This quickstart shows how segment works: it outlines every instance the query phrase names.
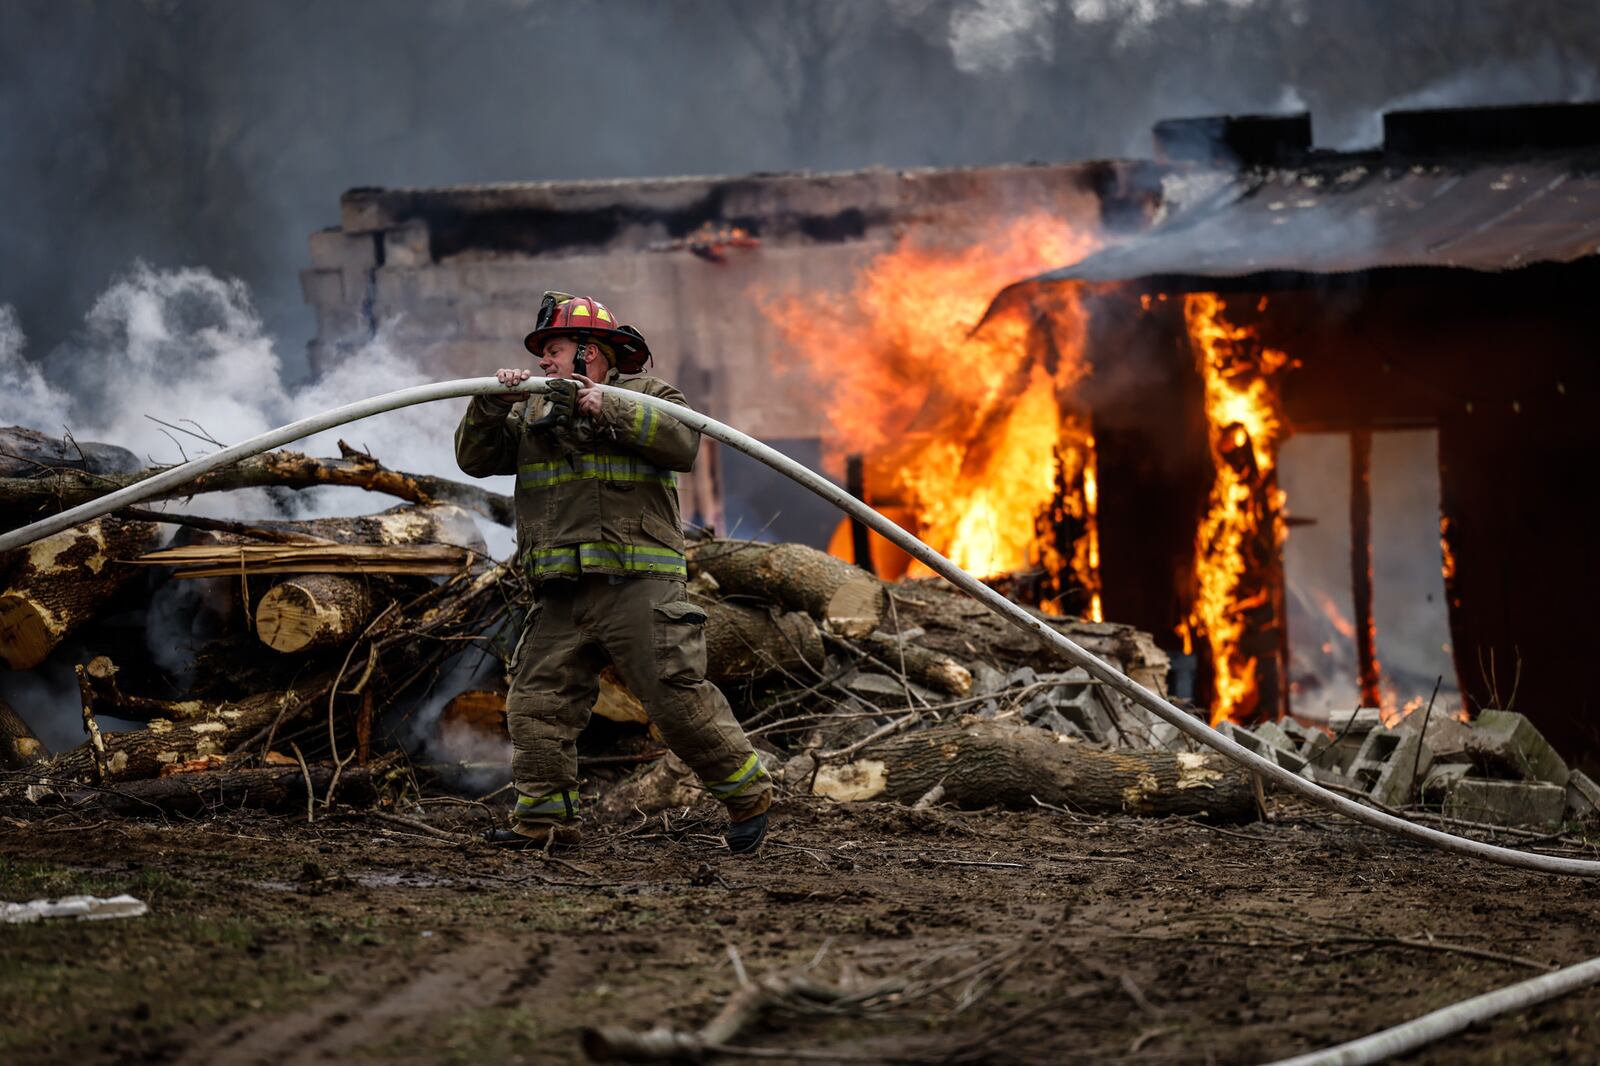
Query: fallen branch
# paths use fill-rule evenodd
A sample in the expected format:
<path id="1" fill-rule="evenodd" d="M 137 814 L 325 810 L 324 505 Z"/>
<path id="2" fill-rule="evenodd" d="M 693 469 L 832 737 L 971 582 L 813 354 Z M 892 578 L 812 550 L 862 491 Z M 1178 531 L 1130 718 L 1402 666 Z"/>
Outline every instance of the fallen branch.
<path id="1" fill-rule="evenodd" d="M 513 498 L 447 479 L 392 470 L 370 457 L 357 452 L 340 459 L 315 457 L 291 451 L 274 451 L 246 458 L 158 494 L 158 498 L 179 498 L 210 492 L 269 487 L 303 489 L 325 485 L 355 487 L 386 494 L 418 504 L 451 503 L 471 510 L 504 525 L 515 525 Z M 34 476 L 0 478 L 0 515 L 6 528 L 18 526 L 104 496 L 157 475 L 170 467 L 156 467 L 133 473 L 96 474 L 78 470 L 51 469 Z"/>

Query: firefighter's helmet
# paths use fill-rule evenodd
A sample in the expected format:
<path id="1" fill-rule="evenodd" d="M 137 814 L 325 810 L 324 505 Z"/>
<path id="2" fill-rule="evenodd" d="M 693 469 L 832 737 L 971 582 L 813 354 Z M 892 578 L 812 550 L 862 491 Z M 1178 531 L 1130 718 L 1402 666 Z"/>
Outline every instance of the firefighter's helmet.
<path id="1" fill-rule="evenodd" d="M 623 373 L 636 373 L 646 365 L 651 355 L 647 344 L 637 329 L 620 324 L 611 310 L 594 298 L 555 292 L 545 292 L 534 330 L 525 337 L 524 344 L 528 351 L 537 356 L 543 343 L 552 337 L 567 336 L 598 342 L 613 351 L 616 368 Z"/>

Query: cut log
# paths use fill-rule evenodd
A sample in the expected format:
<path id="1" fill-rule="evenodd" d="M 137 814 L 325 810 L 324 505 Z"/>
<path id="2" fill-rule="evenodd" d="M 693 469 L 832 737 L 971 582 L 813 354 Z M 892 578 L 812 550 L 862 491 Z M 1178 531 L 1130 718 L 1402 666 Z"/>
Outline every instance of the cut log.
<path id="1" fill-rule="evenodd" d="M 691 595 L 691 599 L 706 612 L 705 636 L 707 651 L 707 678 L 715 683 L 758 680 L 774 673 L 807 673 L 824 665 L 824 649 L 818 627 L 809 615 L 796 612 L 773 612 L 700 595 Z"/>
<path id="2" fill-rule="evenodd" d="M 47 751 L 24 720 L 4 699 L 0 697 L 0 770 L 15 770 L 24 768 L 40 761 L 48 756 Z"/>
<path id="3" fill-rule="evenodd" d="M 20 426 L 0 427 L 0 478 L 30 478 L 59 468 L 86 471 L 92 474 L 128 474 L 140 470 L 143 465 L 132 451 L 114 445 L 92 442 L 79 442 L 69 437 L 53 437 L 39 431 Z"/>
<path id="4" fill-rule="evenodd" d="M 245 808 L 258 810 L 305 811 L 309 786 L 299 766 L 234 770 L 224 769 L 174 774 L 149 780 L 131 781 L 79 797 L 84 805 L 124 815 L 199 815 L 209 811 Z M 346 766 L 339 775 L 334 800 L 356 806 L 370 806 L 376 799 L 387 766 L 376 764 L 369 766 Z M 334 767 L 325 763 L 310 766 L 310 792 L 321 804 L 333 779 Z"/>
<path id="5" fill-rule="evenodd" d="M 352 669 L 341 679 L 342 723 L 349 729 L 349 695 L 359 697 L 370 688 L 376 694 L 375 712 L 383 710 L 434 674 L 443 660 L 459 651 L 462 638 L 487 632 L 503 618 L 507 601 L 515 589 L 503 586 L 509 572 L 498 566 L 473 575 L 463 575 L 420 596 L 404 618 L 395 611 L 378 623 L 358 647 L 352 661 L 369 665 Z M 256 744 L 291 730 L 314 709 L 325 715 L 334 672 L 299 671 L 294 689 L 270 691 L 233 700 L 207 700 L 199 717 L 180 723 L 157 718 L 143 731 L 104 734 L 107 780 L 124 780 L 156 776 L 164 766 L 209 755 L 256 750 Z M 94 753 L 81 745 L 35 768 L 37 773 L 59 782 L 96 781 Z M 98 713 L 121 716 L 114 707 L 105 706 Z"/>
<path id="6" fill-rule="evenodd" d="M 876 658 L 896 670 L 903 668 L 908 679 L 936 690 L 958 697 L 965 696 L 971 691 L 973 679 L 970 670 L 949 656 L 912 642 L 905 642 L 874 636 L 863 640 L 863 646 Z"/>
<path id="7" fill-rule="evenodd" d="M 21 558 L 11 573 L 8 588 L 0 596 L 0 659 L 13 670 L 35 668 L 70 633 L 98 616 L 121 586 L 139 574 L 137 569 L 120 561 L 145 553 L 157 543 L 159 532 L 154 524 L 103 518 L 50 536 L 20 550 Z"/>
<path id="8" fill-rule="evenodd" d="M 1246 821 L 1256 816 L 1257 808 L 1250 775 L 1219 754 L 1142 751 L 1105 751 L 1032 726 L 968 717 L 958 721 L 883 739 L 845 766 L 825 766 L 816 775 L 814 791 L 843 800 L 887 799 L 910 805 L 940 785 L 946 802 L 965 808 L 999 807 L 1022 810 L 1038 809 L 1038 802 L 1091 813 L 1203 816 L 1222 821 Z"/>
<path id="9" fill-rule="evenodd" d="M 256 632 L 262 642 L 279 653 L 294 654 L 317 648 L 342 644 L 359 635 L 375 613 L 384 597 L 366 579 L 332 574 L 311 574 L 282 581 L 263 596 L 255 611 Z"/>
<path id="10" fill-rule="evenodd" d="M 690 572 L 710 574 L 724 595 L 756 597 L 793 610 L 804 611 L 834 632 L 847 637 L 864 637 L 880 627 L 885 601 L 882 583 L 867 572 L 815 549 L 801 545 L 724 540 L 714 540 L 691 546 L 688 553 Z"/>
<path id="11" fill-rule="evenodd" d="M 324 485 L 355 487 L 383 493 L 418 504 L 455 504 L 508 526 L 516 523 L 512 497 L 446 479 L 390 470 L 367 455 L 337 459 L 311 457 L 295 452 L 277 451 L 247 458 L 162 493 L 160 498 L 180 498 L 206 492 L 268 487 L 301 489 Z M 96 475 L 74 470 L 59 470 L 33 477 L 0 477 L 0 514 L 7 529 L 97 498 L 162 472 L 165 468 L 150 468 L 135 473 Z"/>

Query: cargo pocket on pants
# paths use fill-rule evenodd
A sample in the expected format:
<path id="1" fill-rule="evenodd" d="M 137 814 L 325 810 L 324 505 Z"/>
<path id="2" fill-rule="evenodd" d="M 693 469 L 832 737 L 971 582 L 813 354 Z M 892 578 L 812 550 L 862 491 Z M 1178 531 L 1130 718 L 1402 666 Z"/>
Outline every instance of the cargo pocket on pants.
<path id="1" fill-rule="evenodd" d="M 673 601 L 655 605 L 655 652 L 658 675 L 663 682 L 694 682 L 704 678 L 707 660 L 703 625 L 706 619 L 705 612 L 689 601 Z"/>
<path id="2" fill-rule="evenodd" d="M 505 663 L 506 677 L 515 679 L 520 665 L 525 661 L 529 642 L 534 633 L 543 605 L 535 601 L 523 617 L 520 632 L 513 645 L 510 656 Z"/>

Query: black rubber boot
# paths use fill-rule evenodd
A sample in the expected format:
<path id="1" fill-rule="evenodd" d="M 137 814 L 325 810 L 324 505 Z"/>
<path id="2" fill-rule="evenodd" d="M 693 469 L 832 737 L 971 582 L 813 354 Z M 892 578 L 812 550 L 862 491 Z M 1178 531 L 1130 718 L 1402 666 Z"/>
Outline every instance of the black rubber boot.
<path id="1" fill-rule="evenodd" d="M 582 834 L 579 825 L 551 822 L 539 823 L 514 823 L 508 828 L 491 828 L 484 833 L 483 838 L 486 842 L 500 847 L 534 849 L 572 847 L 581 842 Z"/>
<path id="2" fill-rule="evenodd" d="M 754 851 L 764 839 L 768 823 L 768 813 L 764 811 L 760 814 L 747 820 L 731 823 L 725 834 L 725 840 L 730 852 L 734 854 L 744 854 Z"/>

